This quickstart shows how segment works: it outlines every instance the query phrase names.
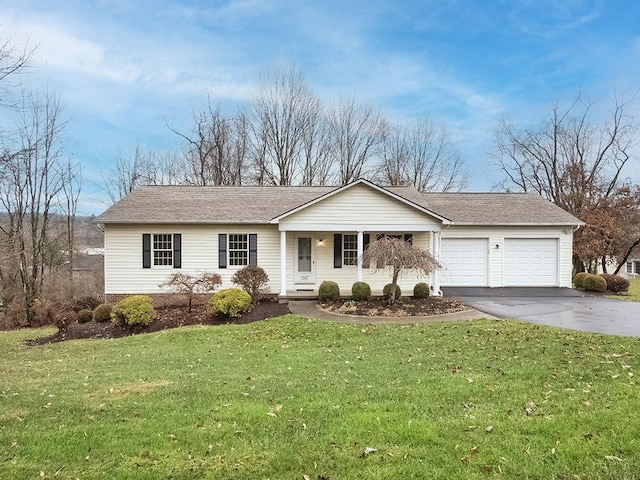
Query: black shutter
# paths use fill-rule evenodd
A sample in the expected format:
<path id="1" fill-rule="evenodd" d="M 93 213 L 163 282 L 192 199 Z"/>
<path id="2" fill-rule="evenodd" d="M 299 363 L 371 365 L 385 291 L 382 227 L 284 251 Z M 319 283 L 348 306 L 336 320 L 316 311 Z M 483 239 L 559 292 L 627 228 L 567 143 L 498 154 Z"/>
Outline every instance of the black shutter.
<path id="1" fill-rule="evenodd" d="M 257 234 L 249 234 L 248 238 L 249 240 L 249 265 L 257 265 Z"/>
<path id="2" fill-rule="evenodd" d="M 219 242 L 218 240 L 219 246 L 219 268 L 227 268 L 227 234 L 219 234 Z"/>
<path id="3" fill-rule="evenodd" d="M 181 234 L 173 234 L 173 268 L 181 268 Z"/>
<path id="4" fill-rule="evenodd" d="M 342 234 L 334 234 L 334 268 L 342 268 Z"/>
<path id="5" fill-rule="evenodd" d="M 363 234 L 363 254 L 366 252 L 368 247 L 370 243 L 370 234 Z M 370 268 L 370 262 L 363 262 L 363 268 Z"/>
<path id="6" fill-rule="evenodd" d="M 143 262 L 143 268 L 151 268 L 151 234 L 143 234 L 142 237 Z"/>
<path id="7" fill-rule="evenodd" d="M 412 246 L 412 234 L 404 234 L 404 241 L 410 243 Z"/>

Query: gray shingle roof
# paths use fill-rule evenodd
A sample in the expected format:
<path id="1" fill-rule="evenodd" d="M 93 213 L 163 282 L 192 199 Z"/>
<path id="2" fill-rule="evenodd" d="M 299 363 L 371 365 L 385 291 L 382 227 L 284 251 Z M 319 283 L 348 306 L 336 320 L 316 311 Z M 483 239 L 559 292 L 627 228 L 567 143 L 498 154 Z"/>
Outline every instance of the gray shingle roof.
<path id="1" fill-rule="evenodd" d="M 186 224 L 219 223 L 260 224 L 268 223 L 271 219 L 330 192 L 340 187 L 330 186 L 304 187 L 300 186 L 268 187 L 248 186 L 233 187 L 169 186 L 142 186 L 112 206 L 96 219 L 100 223 L 179 223 Z M 508 193 L 421 193 L 412 187 L 383 187 L 387 190 L 450 220 L 455 224 L 480 225 L 581 225 L 579 220 L 550 202 L 535 194 Z"/>

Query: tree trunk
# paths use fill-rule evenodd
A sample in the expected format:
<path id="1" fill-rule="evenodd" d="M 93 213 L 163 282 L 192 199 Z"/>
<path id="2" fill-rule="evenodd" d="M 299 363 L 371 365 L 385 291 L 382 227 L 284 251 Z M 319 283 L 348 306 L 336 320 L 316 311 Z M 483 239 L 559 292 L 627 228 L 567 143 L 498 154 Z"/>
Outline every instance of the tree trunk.
<path id="1" fill-rule="evenodd" d="M 617 267 L 613 273 L 615 275 L 617 275 L 620 271 L 623 265 L 626 265 L 626 263 L 631 254 L 635 248 L 639 245 L 640 245 L 640 238 L 637 238 L 633 243 L 626 252 L 623 258 L 619 262 Z"/>

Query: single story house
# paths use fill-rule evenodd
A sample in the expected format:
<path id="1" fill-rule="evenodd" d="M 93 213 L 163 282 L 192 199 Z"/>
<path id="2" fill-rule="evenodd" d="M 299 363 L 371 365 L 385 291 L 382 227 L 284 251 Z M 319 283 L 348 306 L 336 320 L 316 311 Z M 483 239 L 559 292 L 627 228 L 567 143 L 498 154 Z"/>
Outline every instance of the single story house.
<path id="1" fill-rule="evenodd" d="M 130 294 L 167 295 L 159 285 L 177 270 L 194 275 L 206 271 L 219 273 L 223 280 L 222 288 L 231 287 L 232 274 L 247 264 L 258 264 L 269 274 L 271 292 L 284 297 L 301 292 L 315 293 L 323 280 L 335 280 L 343 293 L 348 294 L 354 281 L 367 281 L 374 292 L 380 292 L 391 276 L 383 271 L 376 272 L 362 265 L 359 259 L 368 244 L 383 235 L 398 236 L 431 252 L 443 266 L 426 280 L 408 272 L 400 278 L 400 285 L 404 292 L 411 292 L 416 282 L 426 281 L 436 295 L 442 286 L 535 286 L 572 287 L 572 236 L 581 221 L 538 195 L 518 193 L 422 193 L 412 187 L 383 187 L 362 179 L 343 186 L 142 186 L 113 205 L 96 220 L 104 230 L 105 266 L 105 293 L 108 302 Z"/>

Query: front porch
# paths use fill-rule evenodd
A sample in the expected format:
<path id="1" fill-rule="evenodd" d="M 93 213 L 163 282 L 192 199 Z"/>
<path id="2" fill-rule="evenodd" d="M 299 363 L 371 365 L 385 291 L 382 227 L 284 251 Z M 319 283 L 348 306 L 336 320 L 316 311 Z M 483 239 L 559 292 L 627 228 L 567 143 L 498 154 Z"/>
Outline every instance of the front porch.
<path id="1" fill-rule="evenodd" d="M 391 235 L 402 238 L 416 246 L 430 252 L 437 260 L 440 249 L 440 231 L 400 230 L 401 226 L 394 230 L 385 225 L 384 230 L 330 231 L 319 232 L 287 231 L 280 231 L 280 287 L 278 292 L 280 299 L 317 299 L 320 284 L 324 281 L 335 281 L 339 286 L 342 297 L 350 297 L 352 284 L 357 281 L 367 282 L 371 288 L 373 295 L 382 295 L 383 286 L 391 282 L 392 274 L 391 269 L 376 270 L 362 265 L 362 256 L 368 244 L 385 235 Z M 416 283 L 425 282 L 429 284 L 432 295 L 440 296 L 440 275 L 437 270 L 426 277 L 408 269 L 400 277 L 398 283 L 404 295 L 411 295 Z"/>

